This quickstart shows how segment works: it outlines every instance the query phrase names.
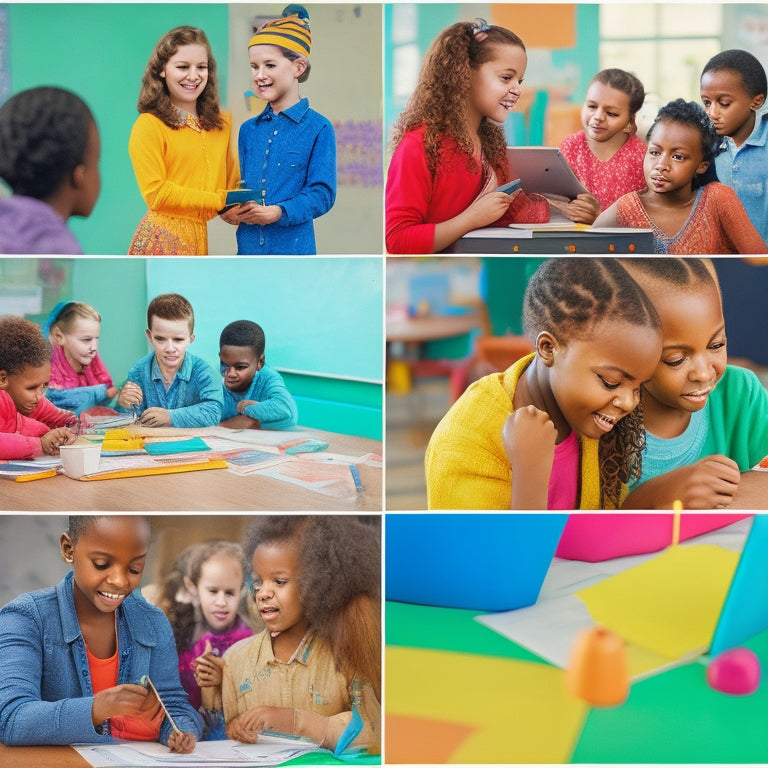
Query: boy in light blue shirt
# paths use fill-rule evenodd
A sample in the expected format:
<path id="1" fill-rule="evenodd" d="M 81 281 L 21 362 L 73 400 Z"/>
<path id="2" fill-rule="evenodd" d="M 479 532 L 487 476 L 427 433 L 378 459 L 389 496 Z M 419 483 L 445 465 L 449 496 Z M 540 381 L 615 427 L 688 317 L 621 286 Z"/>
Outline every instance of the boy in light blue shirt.
<path id="1" fill-rule="evenodd" d="M 702 73 L 700 87 L 702 102 L 717 133 L 721 138 L 720 153 L 714 157 L 718 180 L 734 188 L 750 219 L 763 238 L 768 242 L 768 112 L 765 105 L 768 88 L 765 70 L 759 60 L 746 50 L 733 49 L 721 52 L 708 61 Z"/>
<path id="2" fill-rule="evenodd" d="M 221 425 L 230 428 L 258 428 L 274 430 L 287 429 L 296 425 L 299 420 L 296 403 L 288 391 L 279 373 L 265 364 L 265 337 L 262 328 L 256 323 L 246 320 L 240 320 L 229 324 L 220 334 L 220 348 L 221 372 L 223 376 L 223 411 Z"/>
<path id="3" fill-rule="evenodd" d="M 158 296 L 148 306 L 146 336 L 153 348 L 152 352 L 134 364 L 118 397 L 118 410 L 139 413 L 139 423 L 145 426 L 191 428 L 217 425 L 221 419 L 222 407 L 221 387 L 215 372 L 208 363 L 187 351 L 187 347 L 194 341 L 194 315 L 192 307 L 183 296 L 171 293 Z"/>

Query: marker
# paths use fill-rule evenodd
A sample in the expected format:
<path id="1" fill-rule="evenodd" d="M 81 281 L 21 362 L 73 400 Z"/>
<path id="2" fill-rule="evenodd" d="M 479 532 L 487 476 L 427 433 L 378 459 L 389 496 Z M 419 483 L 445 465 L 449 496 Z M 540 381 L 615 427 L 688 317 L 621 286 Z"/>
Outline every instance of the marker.
<path id="1" fill-rule="evenodd" d="M 365 489 L 362 483 L 357 466 L 354 464 L 350 464 L 349 466 L 355 485 L 357 492 L 363 492 Z"/>

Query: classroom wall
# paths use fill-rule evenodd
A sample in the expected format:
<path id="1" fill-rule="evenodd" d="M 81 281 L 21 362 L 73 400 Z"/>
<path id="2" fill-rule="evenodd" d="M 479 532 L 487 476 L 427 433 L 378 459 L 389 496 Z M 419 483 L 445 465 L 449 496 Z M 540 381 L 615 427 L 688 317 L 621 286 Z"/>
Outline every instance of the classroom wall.
<path id="1" fill-rule="evenodd" d="M 56 85 L 75 91 L 89 103 L 100 129 L 102 144 L 102 192 L 89 219 L 72 219 L 70 226 L 87 254 L 126 254 L 132 236 L 146 209 L 138 190 L 126 148 L 135 117 L 141 77 L 156 42 L 169 29 L 184 24 L 202 27 L 206 33 L 219 66 L 219 95 L 224 107 L 233 112 L 235 139 L 240 123 L 250 115 L 245 111 L 244 91 L 250 88 L 247 48 L 253 14 L 277 17 L 286 4 L 166 3 L 125 4 L 121 3 L 14 3 L 0 7 L 0 45 L 7 35 L 8 51 L 0 47 L 0 97 L 39 85 Z M 313 35 L 312 72 L 301 93 L 336 126 L 340 190 L 333 210 L 317 221 L 317 241 L 319 253 L 381 253 L 383 236 L 381 148 L 382 117 L 381 52 L 381 4 L 324 4 L 307 6 Z M 235 228 L 217 219 L 209 224 L 210 254 L 235 254 Z"/>
<path id="2" fill-rule="evenodd" d="M 137 114 L 136 107 L 141 77 L 156 42 L 167 31 L 184 23 L 205 29 L 216 57 L 225 61 L 228 47 L 228 9 L 226 4 L 139 4 L 106 3 L 78 4 L 14 3 L 9 5 L 10 53 L 10 77 L 13 92 L 40 85 L 55 85 L 76 91 L 89 105 L 100 128 L 102 190 L 92 215 L 87 219 L 72 219 L 70 226 L 87 254 L 125 254 L 136 227 L 147 210 L 139 193 L 127 151 L 128 138 Z M 227 93 L 227 72 L 225 66 L 220 73 L 220 93 Z"/>

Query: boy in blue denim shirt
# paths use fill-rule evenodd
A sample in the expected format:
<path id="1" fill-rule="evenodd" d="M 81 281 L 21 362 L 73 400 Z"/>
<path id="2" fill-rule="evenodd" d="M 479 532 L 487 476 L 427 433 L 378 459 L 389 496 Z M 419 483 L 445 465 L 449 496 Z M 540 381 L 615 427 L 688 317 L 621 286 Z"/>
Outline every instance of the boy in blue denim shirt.
<path id="1" fill-rule="evenodd" d="M 117 401 L 118 410 L 140 414 L 139 422 L 144 426 L 159 427 L 168 426 L 186 428 L 218 425 L 221 418 L 222 406 L 221 387 L 215 372 L 204 360 L 186 351 L 194 339 L 194 315 L 192 307 L 182 295 L 170 293 L 157 296 L 148 307 L 146 336 L 154 350 L 131 367 Z"/>
<path id="2" fill-rule="evenodd" d="M 310 108 L 307 99 L 299 97 L 299 85 L 309 78 L 311 37 L 306 9 L 292 4 L 283 11 L 288 14 L 267 23 L 254 34 L 248 46 L 255 95 L 269 103 L 262 112 L 242 125 L 239 134 L 239 153 L 241 173 L 246 186 L 254 192 L 254 199 L 234 209 L 227 220 L 238 224 L 237 236 L 238 254 L 316 254 L 313 220 L 329 211 L 336 200 L 336 146 L 334 129 L 327 119 Z"/>
<path id="3" fill-rule="evenodd" d="M 224 404 L 221 426 L 238 429 L 257 428 L 276 430 L 289 428 L 297 424 L 298 418 L 296 402 L 286 388 L 280 373 L 265 365 L 265 337 L 262 328 L 255 323 L 245 319 L 228 324 L 220 335 L 220 356 L 223 379 L 223 396 Z"/>

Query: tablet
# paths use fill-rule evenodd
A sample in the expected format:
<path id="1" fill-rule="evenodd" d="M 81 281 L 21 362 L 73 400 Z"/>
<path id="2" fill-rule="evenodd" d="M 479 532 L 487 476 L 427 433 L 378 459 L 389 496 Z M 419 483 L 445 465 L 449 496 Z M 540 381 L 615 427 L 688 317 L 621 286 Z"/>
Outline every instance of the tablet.
<path id="1" fill-rule="evenodd" d="M 520 178 L 523 191 L 530 193 L 553 194 L 571 198 L 588 192 L 579 181 L 557 147 L 546 147 L 530 146 L 528 147 L 507 147 L 507 156 L 512 178 Z"/>

